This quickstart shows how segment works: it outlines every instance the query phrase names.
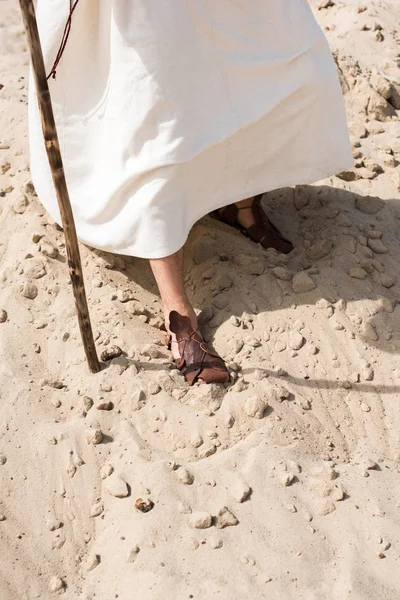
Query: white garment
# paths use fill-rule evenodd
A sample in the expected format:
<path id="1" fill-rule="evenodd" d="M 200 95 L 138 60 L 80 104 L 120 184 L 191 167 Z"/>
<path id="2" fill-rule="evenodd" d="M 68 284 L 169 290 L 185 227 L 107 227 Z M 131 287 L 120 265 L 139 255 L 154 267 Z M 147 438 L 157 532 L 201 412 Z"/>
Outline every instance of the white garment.
<path id="1" fill-rule="evenodd" d="M 73 16 L 71 32 L 55 78 L 49 80 L 64 164 L 78 236 L 85 244 L 112 252 L 150 258 L 164 257 L 180 249 L 195 221 L 214 209 L 279 187 L 316 182 L 350 167 L 353 163 L 342 95 L 335 65 L 326 39 L 306 0 L 80 0 Z M 32 178 L 40 199 L 54 220 L 62 224 L 45 153 L 34 87 L 30 80 L 30 134 Z M 69 0 L 36 0 L 37 15 L 47 71 L 52 67 L 68 15 Z"/>

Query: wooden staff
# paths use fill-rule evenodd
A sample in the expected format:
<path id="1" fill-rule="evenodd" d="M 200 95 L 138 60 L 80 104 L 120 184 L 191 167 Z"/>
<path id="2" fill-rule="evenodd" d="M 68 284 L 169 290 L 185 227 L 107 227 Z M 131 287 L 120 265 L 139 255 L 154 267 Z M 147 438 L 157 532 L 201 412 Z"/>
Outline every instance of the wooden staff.
<path id="1" fill-rule="evenodd" d="M 69 270 L 70 274 L 83 344 L 90 370 L 94 373 L 100 371 L 100 366 L 95 347 L 88 308 L 82 272 L 78 241 L 64 171 L 52 106 L 50 93 L 47 80 L 33 2 L 32 0 L 20 0 L 20 6 L 27 35 L 41 118 L 46 150 L 56 193 L 65 237 Z"/>

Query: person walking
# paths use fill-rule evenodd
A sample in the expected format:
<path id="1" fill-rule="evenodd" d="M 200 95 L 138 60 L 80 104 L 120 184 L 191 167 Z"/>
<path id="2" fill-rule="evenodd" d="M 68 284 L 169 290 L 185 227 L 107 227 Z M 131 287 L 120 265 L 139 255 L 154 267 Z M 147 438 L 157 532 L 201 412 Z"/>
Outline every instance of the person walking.
<path id="1" fill-rule="evenodd" d="M 36 0 L 36 12 L 77 234 L 82 243 L 105 251 L 149 259 L 163 303 L 168 342 L 176 364 L 190 385 L 196 382 L 228 382 L 229 374 L 222 358 L 210 350 L 200 334 L 195 313 L 185 292 L 183 270 L 183 247 L 193 223 L 208 213 L 233 226 L 264 248 L 272 247 L 285 254 L 294 247 L 271 222 L 260 204 L 263 193 L 291 185 L 313 183 L 351 167 L 353 159 L 342 93 L 330 47 L 306 0 L 52 0 Z M 32 73 L 29 88 L 29 130 L 32 179 L 39 198 L 51 217 L 60 225 L 61 219 L 46 155 Z"/>

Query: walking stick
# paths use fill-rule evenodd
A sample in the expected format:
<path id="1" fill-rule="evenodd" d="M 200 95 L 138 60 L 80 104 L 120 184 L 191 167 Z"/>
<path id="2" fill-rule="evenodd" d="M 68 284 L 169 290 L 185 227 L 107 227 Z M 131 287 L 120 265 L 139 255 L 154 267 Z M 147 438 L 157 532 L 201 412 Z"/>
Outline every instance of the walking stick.
<path id="1" fill-rule="evenodd" d="M 26 31 L 38 99 L 46 150 L 58 202 L 65 237 L 69 271 L 71 279 L 81 335 L 87 360 L 90 370 L 94 373 L 100 371 L 100 366 L 95 347 L 85 291 L 77 236 L 64 171 L 52 106 L 50 93 L 47 81 L 34 7 L 32 0 L 20 0 L 20 6 Z"/>

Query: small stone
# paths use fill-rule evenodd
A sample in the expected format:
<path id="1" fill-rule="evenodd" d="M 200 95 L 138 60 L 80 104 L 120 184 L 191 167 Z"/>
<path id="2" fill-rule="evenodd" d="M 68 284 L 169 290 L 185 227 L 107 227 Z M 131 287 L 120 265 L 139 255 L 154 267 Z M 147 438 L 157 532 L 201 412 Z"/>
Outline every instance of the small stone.
<path id="1" fill-rule="evenodd" d="M 135 503 L 135 508 L 141 512 L 146 513 L 152 510 L 154 506 L 154 502 L 148 498 L 142 499 L 143 498 L 138 498 Z"/>
<path id="2" fill-rule="evenodd" d="M 210 538 L 208 544 L 209 542 L 209 546 L 213 549 L 218 549 L 222 547 L 223 546 L 223 542 L 221 539 L 217 538 Z"/>
<path id="3" fill-rule="evenodd" d="M 350 277 L 362 280 L 366 278 L 367 277 L 367 273 L 363 268 L 355 267 L 356 268 L 351 268 L 349 271 L 349 275 Z"/>
<path id="4" fill-rule="evenodd" d="M 378 334 L 374 326 L 370 322 L 366 322 L 363 327 L 361 333 L 362 336 L 373 341 L 377 341 L 379 338 Z"/>
<path id="5" fill-rule="evenodd" d="M 154 359 L 162 357 L 162 353 L 159 348 L 159 347 L 154 344 L 147 344 L 145 345 L 144 345 L 141 351 L 141 354 L 150 358 Z"/>
<path id="6" fill-rule="evenodd" d="M 384 245 L 380 238 L 378 239 L 368 238 L 368 246 L 369 246 L 371 250 L 378 254 L 385 254 L 388 252 L 388 248 Z"/>
<path id="7" fill-rule="evenodd" d="M 304 293 L 313 290 L 316 286 L 313 280 L 303 271 L 295 274 L 292 281 L 292 285 L 294 293 Z"/>
<path id="8" fill-rule="evenodd" d="M 110 401 L 109 401 L 98 404 L 97 407 L 96 405 L 97 410 L 102 410 L 109 411 L 113 409 L 114 408 L 114 404 Z"/>
<path id="9" fill-rule="evenodd" d="M 8 315 L 5 309 L 0 309 L 0 323 L 3 323 L 7 321 Z"/>
<path id="10" fill-rule="evenodd" d="M 103 435 L 100 429 L 89 429 L 87 432 L 87 442 L 90 444 L 96 445 L 101 443 L 103 438 Z"/>
<path id="11" fill-rule="evenodd" d="M 324 239 L 318 241 L 310 246 L 306 251 L 307 257 L 312 260 L 317 260 L 322 258 L 328 255 L 331 251 L 333 247 L 333 243 L 329 240 Z"/>
<path id="12" fill-rule="evenodd" d="M 235 515 L 232 513 L 228 507 L 224 507 L 219 510 L 216 516 L 216 528 L 224 528 L 230 526 L 236 526 L 239 522 Z"/>
<path id="13" fill-rule="evenodd" d="M 106 479 L 108 477 L 113 473 L 114 469 L 111 464 L 106 464 L 101 468 L 100 473 L 102 479 Z"/>
<path id="14" fill-rule="evenodd" d="M 300 332 L 296 331 L 290 331 L 289 336 L 289 343 L 290 347 L 294 350 L 299 350 L 303 345 L 305 341 L 305 339 Z"/>
<path id="15" fill-rule="evenodd" d="M 355 205 L 363 213 L 372 215 L 377 213 L 385 206 L 384 202 L 380 199 L 375 197 L 370 196 L 366 196 L 362 197 L 357 197 Z"/>
<path id="16" fill-rule="evenodd" d="M 39 251 L 44 255 L 50 258 L 54 259 L 58 257 L 59 253 L 58 249 L 53 245 L 49 242 L 45 241 L 41 241 L 39 248 Z"/>
<path id="17" fill-rule="evenodd" d="M 191 438 L 190 442 L 192 446 L 196 448 L 200 447 L 203 443 L 203 438 L 199 435 L 195 435 L 195 436 Z"/>
<path id="18" fill-rule="evenodd" d="M 295 477 L 293 473 L 286 471 L 279 476 L 279 478 L 280 484 L 284 487 L 286 487 L 290 485 L 294 480 Z"/>
<path id="19" fill-rule="evenodd" d="M 0 465 L 2 465 L 6 464 L 7 460 L 7 459 L 6 455 L 2 454 L 0 454 Z"/>
<path id="20" fill-rule="evenodd" d="M 82 400 L 84 408 L 85 411 L 89 411 L 92 406 L 93 406 L 93 399 L 87 396 L 83 396 Z"/>
<path id="21" fill-rule="evenodd" d="M 13 203 L 12 207 L 13 211 L 17 214 L 23 214 L 29 204 L 27 197 L 24 195 L 17 200 Z"/>
<path id="22" fill-rule="evenodd" d="M 268 406 L 268 401 L 265 399 L 258 396 L 252 396 L 246 400 L 244 407 L 245 412 L 248 416 L 259 419 L 262 419 L 265 411 Z"/>
<path id="23" fill-rule="evenodd" d="M 85 566 L 86 571 L 90 571 L 97 567 L 99 565 L 100 561 L 100 556 L 96 554 L 92 554 L 94 555 L 89 556 Z"/>
<path id="24" fill-rule="evenodd" d="M 9 169 L 10 171 L 11 166 L 9 162 L 6 160 L 4 159 L 0 161 L 0 174 L 5 174 Z"/>
<path id="25" fill-rule="evenodd" d="M 190 518 L 190 522 L 193 527 L 197 529 L 205 529 L 211 527 L 212 523 L 212 517 L 210 513 L 204 512 L 196 512 L 198 513 L 193 513 Z"/>
<path id="26" fill-rule="evenodd" d="M 101 360 L 104 362 L 111 360 L 118 357 L 122 355 L 123 353 L 122 349 L 118 346 L 114 345 L 115 346 L 111 346 L 102 352 L 101 356 Z"/>
<path id="27" fill-rule="evenodd" d="M 129 490 L 126 482 L 122 478 L 117 475 L 113 473 L 113 474 L 108 477 L 105 481 L 104 485 L 109 494 L 115 497 L 121 498 L 129 496 Z"/>
<path id="28" fill-rule="evenodd" d="M 65 584 L 63 580 L 60 577 L 56 576 L 52 576 L 49 581 L 49 591 L 52 592 L 59 592 L 65 589 Z"/>
<path id="29" fill-rule="evenodd" d="M 140 551 L 140 549 L 138 545 L 135 545 L 130 551 L 127 558 L 127 562 L 130 563 L 134 563 L 137 558 Z"/>
<path id="30" fill-rule="evenodd" d="M 366 412 L 370 412 L 371 410 L 370 406 L 365 403 L 366 402 L 361 402 L 360 406 L 363 411 Z"/>
<path id="31" fill-rule="evenodd" d="M 105 382 L 102 382 L 100 385 L 100 390 L 107 393 L 111 392 L 113 388 L 112 389 L 112 385 Z"/>
<path id="32" fill-rule="evenodd" d="M 200 264 L 212 258 L 216 255 L 216 250 L 213 238 L 208 235 L 204 235 L 193 242 L 191 249 L 193 258 L 196 264 Z"/>
<path id="33" fill-rule="evenodd" d="M 94 504 L 91 509 L 90 514 L 91 517 L 96 517 L 103 513 L 104 509 L 102 502 L 98 502 Z"/>
<path id="34" fill-rule="evenodd" d="M 309 203 L 310 199 L 310 194 L 307 187 L 308 186 L 296 185 L 294 191 L 294 203 L 297 210 L 301 210 L 303 208 Z"/>
<path id="35" fill-rule="evenodd" d="M 186 485 L 190 485 L 193 484 L 194 480 L 194 476 L 186 469 L 182 467 L 180 467 L 177 471 L 177 476 L 180 482 Z"/>
<path id="36" fill-rule="evenodd" d="M 250 486 L 243 482 L 237 482 L 235 486 L 233 487 L 232 491 L 232 495 L 235 500 L 240 503 L 244 502 L 247 498 L 248 499 L 252 492 L 252 490 Z"/>
<path id="37" fill-rule="evenodd" d="M 125 289 L 123 290 L 119 289 L 117 292 L 117 299 L 122 303 L 126 303 L 135 300 L 135 297 L 133 292 L 129 289 Z"/>
<path id="38" fill-rule="evenodd" d="M 280 339 L 276 341 L 274 345 L 274 350 L 277 352 L 282 352 L 286 350 L 287 346 L 286 342 L 284 340 Z"/>
<path id="39" fill-rule="evenodd" d="M 21 286 L 20 291 L 21 295 L 28 299 L 34 299 L 37 297 L 38 293 L 38 289 L 36 285 L 30 282 L 27 282 Z"/>
<path id="40" fill-rule="evenodd" d="M 272 268 L 272 272 L 277 279 L 285 281 L 291 281 L 293 276 L 293 274 L 288 268 L 280 266 L 279 266 Z"/>
<path id="41" fill-rule="evenodd" d="M 48 519 L 46 523 L 47 528 L 51 531 L 54 531 L 62 527 L 63 525 L 63 524 L 60 520 L 56 519 Z"/>
<path id="42" fill-rule="evenodd" d="M 388 289 L 394 286 L 395 282 L 395 280 L 391 277 L 389 276 L 385 273 L 380 273 L 380 277 L 379 275 L 381 285 L 386 288 Z"/>

